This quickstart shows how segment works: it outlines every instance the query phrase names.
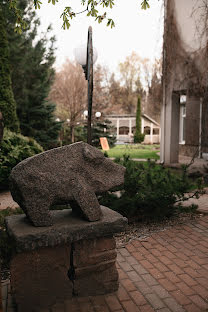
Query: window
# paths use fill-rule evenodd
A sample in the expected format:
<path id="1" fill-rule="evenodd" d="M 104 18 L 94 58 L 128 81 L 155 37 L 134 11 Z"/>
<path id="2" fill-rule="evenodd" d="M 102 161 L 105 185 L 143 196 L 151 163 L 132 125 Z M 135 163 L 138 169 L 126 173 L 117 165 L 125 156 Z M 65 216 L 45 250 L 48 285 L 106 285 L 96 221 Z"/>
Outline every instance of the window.
<path id="1" fill-rule="evenodd" d="M 150 128 L 151 127 L 147 126 L 145 127 L 144 128 L 144 134 L 149 135 L 150 135 Z"/>
<path id="2" fill-rule="evenodd" d="M 181 95 L 180 98 L 180 115 L 179 132 L 179 143 L 181 144 L 185 144 L 185 139 L 186 123 L 186 97 L 185 95 Z"/>
<path id="3" fill-rule="evenodd" d="M 153 135 L 159 135 L 159 128 L 153 128 Z"/>
<path id="4" fill-rule="evenodd" d="M 128 135 L 129 133 L 129 127 L 120 127 L 119 130 L 119 135 Z"/>

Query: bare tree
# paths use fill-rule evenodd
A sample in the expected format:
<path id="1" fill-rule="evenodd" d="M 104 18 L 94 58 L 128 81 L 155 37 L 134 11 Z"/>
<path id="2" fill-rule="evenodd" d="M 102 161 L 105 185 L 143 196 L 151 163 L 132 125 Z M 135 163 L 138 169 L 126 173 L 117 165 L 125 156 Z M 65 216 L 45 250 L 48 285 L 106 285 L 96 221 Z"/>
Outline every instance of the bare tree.
<path id="1" fill-rule="evenodd" d="M 162 64 L 161 60 L 155 60 L 155 62 L 150 68 L 150 83 L 149 83 L 147 96 L 146 103 L 146 110 L 147 114 L 148 114 L 158 122 L 160 122 L 160 115 L 162 100 L 162 84 L 161 80 Z"/>
<path id="2" fill-rule="evenodd" d="M 49 96 L 52 101 L 56 103 L 57 107 L 57 115 L 63 120 L 68 120 L 70 128 L 71 142 L 74 143 L 74 130 L 77 123 L 81 118 L 83 112 L 87 107 L 87 102 L 86 98 L 87 94 L 87 87 L 85 78 L 81 66 L 73 63 L 67 60 L 60 71 L 55 74 L 55 80 L 53 85 Z"/>

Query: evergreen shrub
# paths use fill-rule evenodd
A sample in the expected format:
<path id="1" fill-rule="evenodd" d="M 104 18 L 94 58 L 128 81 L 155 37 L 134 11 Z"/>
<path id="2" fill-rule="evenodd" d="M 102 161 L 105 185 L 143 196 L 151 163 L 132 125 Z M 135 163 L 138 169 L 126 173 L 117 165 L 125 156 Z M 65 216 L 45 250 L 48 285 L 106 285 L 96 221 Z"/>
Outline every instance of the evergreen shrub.
<path id="1" fill-rule="evenodd" d="M 140 143 L 144 141 L 145 135 L 144 133 L 141 133 L 141 100 L 139 95 L 137 104 L 136 119 L 136 131 L 134 135 L 134 143 Z"/>
<path id="2" fill-rule="evenodd" d="M 16 214 L 20 214 L 24 212 L 19 208 L 14 209 L 7 207 L 9 208 L 0 211 L 0 261 L 4 269 L 6 266 L 7 270 L 9 268 L 9 264 L 11 257 L 13 251 L 14 253 L 14 245 L 13 241 L 8 235 L 6 231 L 5 224 L 5 217 Z"/>
<path id="3" fill-rule="evenodd" d="M 181 210 L 181 202 L 187 199 L 186 194 L 188 192 L 192 189 L 192 182 L 187 178 L 186 167 L 181 175 L 177 175 L 173 173 L 168 169 L 160 165 L 153 161 L 141 162 L 135 162 L 129 159 L 129 156 L 124 156 L 124 160 L 117 159 L 116 162 L 126 167 L 124 186 L 117 189 L 120 193 L 110 192 L 106 193 L 100 197 L 100 204 L 110 207 L 112 209 L 117 211 L 127 218 L 135 220 L 148 219 L 158 219 L 166 217 L 170 217 L 178 211 Z M 201 182 L 199 179 L 198 186 L 199 191 L 196 192 L 195 196 L 197 197 L 201 191 Z"/>
<path id="4" fill-rule="evenodd" d="M 21 161 L 27 158 L 43 151 L 42 147 L 37 143 L 34 139 L 26 137 L 20 134 L 15 133 L 5 128 L 3 139 L 0 145 L 0 189 L 4 189 L 8 188 L 8 179 L 12 169 L 15 166 Z"/>

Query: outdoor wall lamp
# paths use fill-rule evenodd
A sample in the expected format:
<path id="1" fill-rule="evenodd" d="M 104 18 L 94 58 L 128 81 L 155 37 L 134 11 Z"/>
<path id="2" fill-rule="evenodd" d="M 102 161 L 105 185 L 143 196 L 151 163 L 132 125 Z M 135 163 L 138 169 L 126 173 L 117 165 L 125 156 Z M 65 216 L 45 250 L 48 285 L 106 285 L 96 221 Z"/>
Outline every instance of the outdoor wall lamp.
<path id="1" fill-rule="evenodd" d="M 92 140 L 91 129 L 92 109 L 93 88 L 93 64 L 96 62 L 97 58 L 97 52 L 94 48 L 93 50 L 92 37 L 92 28 L 91 25 L 88 29 L 88 36 L 87 47 L 83 45 L 79 47 L 77 47 L 74 51 L 76 61 L 81 65 L 84 71 L 86 80 L 88 81 L 88 113 L 87 118 L 88 116 L 87 131 L 87 144 L 91 144 Z"/>

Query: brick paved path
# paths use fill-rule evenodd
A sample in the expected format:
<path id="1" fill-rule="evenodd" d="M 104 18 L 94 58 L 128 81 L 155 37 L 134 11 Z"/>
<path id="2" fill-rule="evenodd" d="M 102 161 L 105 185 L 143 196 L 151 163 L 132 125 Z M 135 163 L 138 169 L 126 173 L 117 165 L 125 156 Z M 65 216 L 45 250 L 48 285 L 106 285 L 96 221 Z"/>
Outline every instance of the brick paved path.
<path id="1" fill-rule="evenodd" d="M 118 261 L 117 261 L 120 278 L 120 286 L 118 292 L 104 296 L 91 297 L 75 299 L 71 302 L 65 302 L 65 305 L 58 304 L 50 310 L 38 311 L 39 312 L 135 312 L 150 312 L 154 311 L 165 312 L 179 312 L 186 311 L 191 312 L 208 311 L 208 216 L 203 216 L 192 224 L 180 225 L 167 230 L 156 233 L 143 241 L 135 240 L 131 242 L 124 248 L 118 249 Z M 11 302 L 9 312 L 15 311 L 11 307 Z"/>

